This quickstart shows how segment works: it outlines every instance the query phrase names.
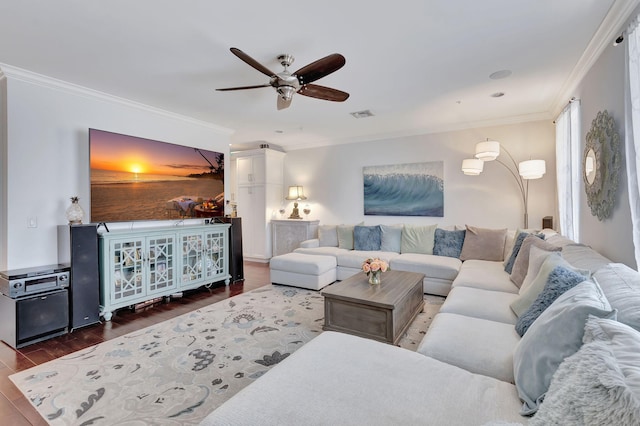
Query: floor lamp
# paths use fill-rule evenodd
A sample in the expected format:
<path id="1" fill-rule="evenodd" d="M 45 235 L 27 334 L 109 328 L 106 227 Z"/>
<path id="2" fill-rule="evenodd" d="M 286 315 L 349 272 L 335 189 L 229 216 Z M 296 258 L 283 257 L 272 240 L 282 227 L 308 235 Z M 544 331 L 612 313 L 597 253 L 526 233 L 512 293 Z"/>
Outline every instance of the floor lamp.
<path id="1" fill-rule="evenodd" d="M 524 228 L 528 229 L 528 181 L 532 179 L 539 179 L 546 173 L 546 164 L 544 160 L 528 160 L 517 163 L 507 149 L 501 146 L 499 142 L 490 140 L 486 140 L 476 144 L 475 154 L 475 158 L 463 160 L 462 166 L 462 170 L 465 175 L 477 176 L 483 171 L 484 163 L 490 161 L 494 160 L 507 169 L 515 180 L 521 193 L 524 209 Z M 509 158 L 510 162 L 503 162 L 498 158 L 502 149 Z"/>

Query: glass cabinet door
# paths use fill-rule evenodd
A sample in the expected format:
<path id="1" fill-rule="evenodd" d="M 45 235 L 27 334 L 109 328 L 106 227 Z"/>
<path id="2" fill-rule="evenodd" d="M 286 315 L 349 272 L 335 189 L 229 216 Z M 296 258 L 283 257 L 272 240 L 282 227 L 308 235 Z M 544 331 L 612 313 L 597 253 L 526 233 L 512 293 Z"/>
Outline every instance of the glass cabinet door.
<path id="1" fill-rule="evenodd" d="M 182 251 L 182 269 L 181 284 L 188 284 L 197 281 L 202 280 L 204 276 L 202 260 L 203 254 L 203 234 L 201 233 L 193 234 L 184 234 L 180 235 L 180 244 Z"/>
<path id="2" fill-rule="evenodd" d="M 136 299 L 141 295 L 145 294 L 145 289 L 143 276 L 144 274 L 144 238 L 138 239 L 116 240 L 111 242 L 112 247 L 110 252 L 113 253 L 112 266 L 111 275 L 112 273 L 111 300 L 114 302 L 121 302 L 130 299 Z"/>
<path id="3" fill-rule="evenodd" d="M 174 235 L 166 235 L 168 236 L 149 237 L 147 241 L 148 247 L 148 256 L 147 256 L 149 272 L 149 285 L 148 289 L 150 294 L 163 291 L 177 286 L 175 276 L 174 243 L 175 239 Z"/>
<path id="4" fill-rule="evenodd" d="M 225 233 L 221 231 L 211 231 L 205 233 L 205 246 L 203 262 L 205 267 L 205 278 L 211 278 L 224 273 L 224 261 Z"/>

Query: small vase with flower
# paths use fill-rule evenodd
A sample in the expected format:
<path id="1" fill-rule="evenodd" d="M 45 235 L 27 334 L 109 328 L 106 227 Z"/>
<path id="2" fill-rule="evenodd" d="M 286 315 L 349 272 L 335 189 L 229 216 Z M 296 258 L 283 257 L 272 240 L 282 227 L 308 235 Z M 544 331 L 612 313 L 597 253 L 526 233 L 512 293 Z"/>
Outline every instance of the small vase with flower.
<path id="1" fill-rule="evenodd" d="M 378 258 L 369 258 L 363 262 L 362 266 L 362 270 L 367 274 L 369 284 L 374 285 L 379 285 L 381 282 L 381 277 L 382 273 L 388 271 L 389 267 L 387 262 Z"/>

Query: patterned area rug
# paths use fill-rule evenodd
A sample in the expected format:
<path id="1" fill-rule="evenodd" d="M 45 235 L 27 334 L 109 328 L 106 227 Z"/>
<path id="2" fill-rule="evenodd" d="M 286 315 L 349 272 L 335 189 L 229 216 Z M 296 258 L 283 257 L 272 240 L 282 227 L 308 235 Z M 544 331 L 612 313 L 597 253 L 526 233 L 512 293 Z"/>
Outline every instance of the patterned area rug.
<path id="1" fill-rule="evenodd" d="M 51 425 L 184 425 L 197 424 L 210 412 L 296 350 L 322 332 L 324 311 L 323 298 L 318 292 L 282 286 L 269 285 L 77 352 L 10 376 L 10 378 Z M 425 295 L 425 309 L 416 319 L 399 345 L 414 351 L 445 298 Z"/>

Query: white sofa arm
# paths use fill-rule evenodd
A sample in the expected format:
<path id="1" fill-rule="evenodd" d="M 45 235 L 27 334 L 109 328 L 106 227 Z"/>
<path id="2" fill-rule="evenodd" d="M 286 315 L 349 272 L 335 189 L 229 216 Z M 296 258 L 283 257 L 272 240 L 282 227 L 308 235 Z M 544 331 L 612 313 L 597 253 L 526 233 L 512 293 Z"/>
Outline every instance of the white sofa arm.
<path id="1" fill-rule="evenodd" d="M 306 240 L 301 242 L 299 246 L 301 248 L 315 248 L 319 247 L 319 239 L 315 238 L 317 239 L 312 239 Z"/>

